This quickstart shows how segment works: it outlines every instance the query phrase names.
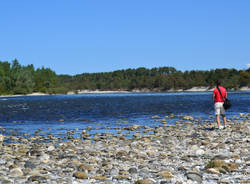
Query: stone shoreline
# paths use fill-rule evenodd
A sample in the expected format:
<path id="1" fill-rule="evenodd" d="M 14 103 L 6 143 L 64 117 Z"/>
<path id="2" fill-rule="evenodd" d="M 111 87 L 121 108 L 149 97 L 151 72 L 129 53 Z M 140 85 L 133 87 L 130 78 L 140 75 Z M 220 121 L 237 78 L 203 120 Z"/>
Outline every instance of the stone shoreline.
<path id="1" fill-rule="evenodd" d="M 83 131 L 81 137 L 75 138 L 69 132 L 68 141 L 63 141 L 59 138 L 52 135 L 45 137 L 39 135 L 29 138 L 0 135 L 0 183 L 12 183 L 19 184 L 23 183 L 74 184 L 80 183 L 125 184 L 135 183 L 142 184 L 157 184 L 172 183 L 176 184 L 209 183 L 250 183 L 250 158 L 249 154 L 250 144 L 250 116 L 246 115 L 245 119 L 240 121 L 230 120 L 226 129 L 220 130 L 213 128 L 216 124 L 200 123 L 191 117 L 186 117 L 183 123 L 177 123 L 173 126 L 169 126 L 166 119 L 161 120 L 162 126 L 154 128 L 137 125 L 120 129 L 116 135 L 107 133 L 97 134 L 93 137 L 88 134 L 88 130 Z M 133 134 L 133 138 L 128 138 L 122 133 L 123 129 Z M 14 139 L 17 143 L 6 144 L 3 140 Z"/>

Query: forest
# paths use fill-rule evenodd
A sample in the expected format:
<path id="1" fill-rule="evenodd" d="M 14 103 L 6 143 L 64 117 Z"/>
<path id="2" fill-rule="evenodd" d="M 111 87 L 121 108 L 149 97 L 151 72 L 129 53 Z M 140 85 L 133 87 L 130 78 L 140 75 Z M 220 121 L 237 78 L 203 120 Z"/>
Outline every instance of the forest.
<path id="1" fill-rule="evenodd" d="M 22 66 L 16 59 L 11 62 L 5 61 L 0 61 L 0 95 L 30 94 L 31 93 L 38 92 L 50 94 L 65 94 L 69 92 L 74 92 L 76 93 L 82 90 L 98 90 L 102 91 L 106 90 L 115 91 L 131 91 L 135 90 L 150 91 L 163 91 L 184 89 L 189 89 L 193 87 L 214 87 L 217 80 L 222 81 L 223 86 L 229 90 L 236 90 L 242 87 L 250 87 L 250 68 L 245 70 L 227 69 L 228 68 L 209 70 L 210 71 L 196 70 L 186 71 L 182 72 L 172 67 L 161 67 L 149 69 L 142 67 L 135 69 L 131 69 L 119 70 L 111 72 L 95 73 L 84 73 L 72 76 L 70 75 L 57 75 L 52 69 L 43 67 L 35 69 L 33 65 Z"/>

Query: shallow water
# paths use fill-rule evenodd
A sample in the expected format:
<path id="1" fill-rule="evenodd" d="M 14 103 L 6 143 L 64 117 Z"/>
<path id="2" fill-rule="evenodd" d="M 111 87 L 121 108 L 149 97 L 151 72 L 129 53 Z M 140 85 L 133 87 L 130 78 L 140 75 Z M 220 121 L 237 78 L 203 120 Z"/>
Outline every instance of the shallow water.
<path id="1" fill-rule="evenodd" d="M 27 133 L 33 136 L 39 128 L 42 134 L 52 134 L 61 135 L 65 134 L 70 130 L 74 130 L 77 134 L 91 125 L 91 133 L 115 132 L 116 128 L 128 126 L 133 124 L 137 124 L 151 126 L 156 126 L 162 123 L 159 119 L 154 119 L 151 117 L 156 115 L 162 118 L 173 115 L 172 117 L 167 119 L 168 124 L 172 124 L 177 121 L 181 121 L 184 115 L 188 115 L 196 117 L 202 123 L 204 120 L 211 121 L 215 120 L 210 116 L 214 116 L 213 104 L 211 92 L 185 92 L 181 93 L 124 93 L 102 94 L 57 95 L 47 96 L 32 96 L 10 97 L 4 97 L 0 98 L 0 126 L 7 129 L 3 134 L 20 135 Z M 241 113 L 250 114 L 250 91 L 246 92 L 229 92 L 228 96 L 232 103 L 232 107 L 227 112 L 227 118 L 233 118 Z"/>

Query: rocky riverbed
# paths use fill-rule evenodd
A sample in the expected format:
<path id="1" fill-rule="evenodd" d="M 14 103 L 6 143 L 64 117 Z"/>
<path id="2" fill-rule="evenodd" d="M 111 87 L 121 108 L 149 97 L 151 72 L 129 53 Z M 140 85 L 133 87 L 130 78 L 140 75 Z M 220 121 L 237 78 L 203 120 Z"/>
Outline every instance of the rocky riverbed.
<path id="1" fill-rule="evenodd" d="M 111 184 L 115 183 L 128 184 L 132 183 L 143 184 L 156 184 L 173 183 L 178 184 L 191 183 L 250 183 L 250 157 L 249 150 L 250 146 L 249 141 L 250 121 L 249 116 L 244 120 L 238 121 L 230 120 L 226 129 L 220 130 L 213 128 L 216 124 L 207 122 L 200 123 L 196 121 L 191 117 L 185 117 L 183 122 L 170 126 L 163 118 L 161 126 L 153 128 L 145 126 L 135 125 L 117 130 L 117 134 L 102 133 L 91 136 L 85 129 L 80 137 L 75 137 L 71 135 L 75 132 L 70 132 L 67 140 L 63 140 L 52 135 L 46 136 L 25 137 L 7 136 L 0 135 L 0 183 L 13 183 L 17 184 L 22 183 L 44 183 L 55 184 L 100 183 Z M 124 130 L 133 135 L 132 138 L 125 135 Z M 5 140 L 11 140 L 16 143 L 6 143 Z"/>

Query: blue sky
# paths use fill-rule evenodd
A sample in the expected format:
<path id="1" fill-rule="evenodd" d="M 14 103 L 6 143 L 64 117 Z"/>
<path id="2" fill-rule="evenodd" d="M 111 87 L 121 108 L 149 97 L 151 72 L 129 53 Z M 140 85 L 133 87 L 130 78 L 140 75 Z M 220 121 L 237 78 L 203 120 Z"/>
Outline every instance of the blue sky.
<path id="1" fill-rule="evenodd" d="M 7 0 L 2 0 L 0 4 L 0 61 L 11 61 L 16 58 L 23 65 L 33 64 L 37 68 L 42 66 L 51 68 L 58 74 L 68 74 L 73 75 L 88 72 L 107 72 L 122 69 L 144 67 L 149 68 L 165 66 L 170 66 L 180 70 L 207 70 L 219 68 L 228 68 L 245 69 L 250 66 L 250 1 L 246 0 L 168 0 Z"/>

